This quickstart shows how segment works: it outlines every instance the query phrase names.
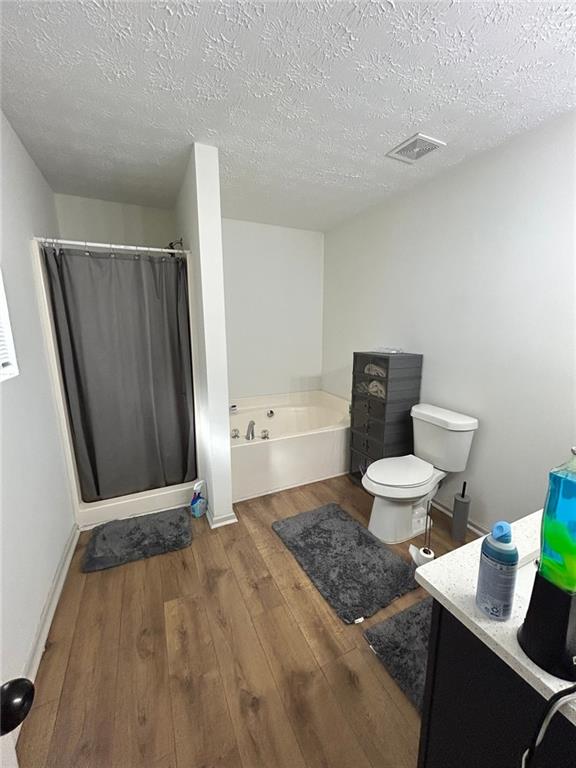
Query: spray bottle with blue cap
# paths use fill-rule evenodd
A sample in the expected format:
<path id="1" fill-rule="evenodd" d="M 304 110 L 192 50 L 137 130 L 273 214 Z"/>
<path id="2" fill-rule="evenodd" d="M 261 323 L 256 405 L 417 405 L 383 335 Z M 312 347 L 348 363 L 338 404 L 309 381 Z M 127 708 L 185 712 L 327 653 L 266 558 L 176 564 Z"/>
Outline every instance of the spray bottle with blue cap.
<path id="1" fill-rule="evenodd" d="M 482 544 L 480 564 L 476 597 L 476 603 L 481 612 L 490 618 L 499 621 L 506 621 L 511 617 L 518 564 L 518 550 L 512 542 L 512 535 L 510 523 L 503 521 L 495 522 L 490 535 L 486 536 Z"/>
<path id="2" fill-rule="evenodd" d="M 208 504 L 206 499 L 202 492 L 203 492 L 206 483 L 202 480 L 198 480 L 193 487 L 193 497 L 190 504 L 191 512 L 194 518 L 199 518 L 207 513 Z"/>

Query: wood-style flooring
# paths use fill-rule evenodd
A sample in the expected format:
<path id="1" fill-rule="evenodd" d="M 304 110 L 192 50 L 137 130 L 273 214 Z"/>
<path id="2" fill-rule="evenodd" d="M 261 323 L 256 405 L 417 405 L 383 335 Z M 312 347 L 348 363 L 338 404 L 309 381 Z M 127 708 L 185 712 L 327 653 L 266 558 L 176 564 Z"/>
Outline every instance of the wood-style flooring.
<path id="1" fill-rule="evenodd" d="M 415 768 L 419 731 L 419 715 L 374 656 L 361 634 L 368 627 L 424 598 L 422 589 L 410 593 L 359 626 L 342 624 L 271 529 L 272 521 L 334 501 L 366 524 L 372 499 L 347 477 L 340 477 L 237 504 L 238 524 L 211 531 L 204 520 L 194 521 L 192 547 L 102 572 L 83 574 L 79 567 L 88 534 L 82 534 L 65 583 L 36 680 L 37 698 L 20 734 L 17 750 L 21 768 Z M 440 518 L 433 531 L 432 544 L 438 555 L 452 548 L 446 525 Z M 406 558 L 407 544 L 395 547 Z"/>

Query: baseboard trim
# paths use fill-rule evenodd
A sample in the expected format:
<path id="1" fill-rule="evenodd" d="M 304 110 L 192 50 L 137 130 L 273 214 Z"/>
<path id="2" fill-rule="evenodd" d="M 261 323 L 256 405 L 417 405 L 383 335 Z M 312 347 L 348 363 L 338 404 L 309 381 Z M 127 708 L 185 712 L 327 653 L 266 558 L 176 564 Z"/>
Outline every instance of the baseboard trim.
<path id="1" fill-rule="evenodd" d="M 211 529 L 214 529 L 228 525 L 233 524 L 238 522 L 238 519 L 236 515 L 233 511 L 223 516 L 219 517 L 213 517 L 212 512 L 209 506 L 206 515 L 208 523 Z"/>
<path id="2" fill-rule="evenodd" d="M 454 517 L 451 509 L 446 505 L 433 499 L 431 503 L 431 507 L 432 506 L 445 515 L 450 518 Z M 472 521 L 468 521 L 468 529 L 480 537 L 484 536 L 489 532 L 481 526 L 477 524 Z"/>
<path id="3" fill-rule="evenodd" d="M 75 524 L 67 540 L 46 601 L 23 673 L 24 677 L 34 680 L 36 676 L 41 659 L 44 652 L 47 639 L 58 601 L 62 591 L 64 583 L 76 546 L 80 532 Z"/>

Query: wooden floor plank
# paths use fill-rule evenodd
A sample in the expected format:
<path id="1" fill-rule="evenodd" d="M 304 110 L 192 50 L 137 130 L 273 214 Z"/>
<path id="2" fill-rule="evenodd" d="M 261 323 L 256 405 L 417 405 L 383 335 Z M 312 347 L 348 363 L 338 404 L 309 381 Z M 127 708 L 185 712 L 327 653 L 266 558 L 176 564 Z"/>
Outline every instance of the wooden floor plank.
<path id="1" fill-rule="evenodd" d="M 242 766 L 222 681 L 205 610 L 201 600 L 196 597 L 187 597 L 167 602 L 165 606 L 166 636 L 168 654 L 176 755 L 178 768 L 238 768 Z"/>
<path id="2" fill-rule="evenodd" d="M 348 631 L 348 627 L 337 617 L 333 610 L 317 590 L 294 558 L 277 537 L 279 543 L 278 548 L 262 550 L 262 555 L 284 598 L 310 646 L 319 664 L 323 664 L 351 650 L 355 645 L 354 635 Z M 259 516 L 271 525 L 272 521 L 301 511 L 298 505 L 294 503 L 292 495 L 273 495 L 261 500 L 256 506 Z M 309 505 L 310 499 L 305 497 L 304 506 Z"/>
<path id="3" fill-rule="evenodd" d="M 177 763 L 175 755 L 173 753 L 164 756 L 154 763 L 151 768 L 177 768 Z"/>
<path id="4" fill-rule="evenodd" d="M 233 543 L 250 537 L 250 532 L 245 523 L 243 515 L 239 514 L 240 505 L 234 505 L 234 511 L 236 512 L 238 521 L 234 524 L 222 526 L 216 529 L 215 530 L 215 534 L 220 538 L 221 538 L 225 546 L 229 545 Z"/>
<path id="5" fill-rule="evenodd" d="M 124 573 L 113 569 L 87 575 L 73 639 L 72 646 L 47 761 L 48 768 L 100 768 L 112 765 L 112 747 L 117 713 L 114 707 L 117 679 L 117 672 Z"/>
<path id="6" fill-rule="evenodd" d="M 200 575 L 202 580 L 208 617 L 240 753 L 245 768 L 304 768 L 305 764 L 293 731 L 286 721 L 286 713 L 249 613 L 227 558 L 220 538 L 214 536 L 197 553 Z"/>
<path id="7" fill-rule="evenodd" d="M 167 553 L 159 558 L 164 602 L 186 596 L 197 596 L 200 590 L 200 586 L 197 568 L 192 546 L 183 549 Z"/>
<path id="8" fill-rule="evenodd" d="M 116 721 L 113 749 L 112 768 L 137 768 L 154 764 L 164 756 L 173 752 L 174 747 L 166 646 L 161 571 L 161 558 L 152 558 L 131 563 L 122 567 L 125 572 L 121 621 L 120 642 L 115 711 L 122 714 Z"/>
<path id="9" fill-rule="evenodd" d="M 33 707 L 29 715 L 22 725 L 17 744 L 17 752 L 19 768 L 45 768 L 57 713 L 59 700 L 55 699 L 46 703 Z"/>
<path id="10" fill-rule="evenodd" d="M 38 707 L 50 701 L 58 700 L 61 693 L 71 648 L 72 640 L 76 625 L 76 621 L 84 587 L 85 575 L 81 570 L 87 536 L 83 535 L 79 541 L 71 562 L 48 635 L 45 648 L 35 681 L 35 694 L 34 707 Z"/>
<path id="11" fill-rule="evenodd" d="M 272 529 L 271 526 L 276 518 L 272 512 L 270 497 L 260 497 L 237 505 L 238 515 L 243 524 L 249 532 L 251 538 L 262 554 L 269 551 L 282 552 L 284 549 L 282 542 Z"/>
<path id="12" fill-rule="evenodd" d="M 418 741 L 420 728 L 420 717 L 418 712 L 410 700 L 403 693 L 395 681 L 381 662 L 371 649 L 365 640 L 362 644 L 358 644 L 357 649 L 362 656 L 370 672 L 379 682 L 394 700 L 398 709 L 401 713 L 407 726 L 407 731 L 416 745 Z"/>
<path id="13" fill-rule="evenodd" d="M 250 537 L 245 538 L 231 538 L 224 540 L 224 549 L 235 575 L 246 604 L 252 616 L 258 615 L 284 603 L 283 597 L 258 549 Z"/>
<path id="14" fill-rule="evenodd" d="M 212 531 L 208 522 L 207 516 L 203 515 L 202 517 L 198 518 L 192 517 L 191 523 L 192 539 L 194 541 L 199 540 L 206 536 L 212 536 Z"/>
<path id="15" fill-rule="evenodd" d="M 291 609 L 318 658 L 322 662 L 340 655 L 353 647 L 354 643 L 347 640 L 343 633 L 343 625 L 311 583 L 308 577 L 271 527 L 274 520 L 296 512 L 292 503 L 283 494 L 254 500 L 248 507 L 246 512 L 240 511 L 269 573 L 273 578 L 284 599 Z"/>
<path id="16" fill-rule="evenodd" d="M 272 522 L 334 501 L 367 526 L 373 499 L 345 475 L 234 505 L 240 523 L 211 531 L 206 518 L 192 521 L 193 541 L 190 548 L 98 573 L 82 574 L 79 567 L 88 534 L 82 534 L 60 598 L 36 681 L 37 695 L 33 709 L 21 732 L 17 747 L 22 768 L 280 768 L 414 767 L 418 741 L 419 715 L 363 639 L 364 630 L 425 598 L 422 588 L 408 593 L 358 626 L 343 624 L 272 529 Z M 433 509 L 432 546 L 438 554 L 453 548 L 449 519 Z M 408 542 L 392 548 L 408 560 Z"/>
<path id="17" fill-rule="evenodd" d="M 323 671 L 340 706 L 371 760 L 372 764 L 381 768 L 415 768 L 417 757 L 417 734 L 414 728 L 413 718 L 406 719 L 403 713 L 404 707 L 398 707 L 397 703 L 403 695 L 395 685 L 389 689 L 382 684 L 361 650 L 355 649 L 324 666 Z"/>
<path id="18" fill-rule="evenodd" d="M 257 632 L 270 664 L 287 713 L 309 768 L 322 768 L 326 766 L 333 768 L 370 768 L 370 764 L 359 741 L 345 718 L 304 637 L 287 608 L 281 606 L 259 615 L 254 620 Z M 336 732 L 339 738 L 334 738 Z"/>

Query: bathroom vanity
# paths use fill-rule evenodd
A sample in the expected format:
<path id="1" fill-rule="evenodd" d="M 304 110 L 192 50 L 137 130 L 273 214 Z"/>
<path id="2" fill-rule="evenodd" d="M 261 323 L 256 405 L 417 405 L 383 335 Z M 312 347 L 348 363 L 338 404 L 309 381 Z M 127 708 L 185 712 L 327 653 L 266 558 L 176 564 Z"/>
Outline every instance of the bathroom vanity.
<path id="1" fill-rule="evenodd" d="M 520 562 L 512 618 L 506 623 L 495 622 L 480 614 L 475 607 L 475 594 L 481 543 L 479 539 L 417 569 L 415 578 L 434 598 L 418 764 L 421 768 L 521 768 L 523 755 L 539 725 L 547 698 L 572 684 L 544 672 L 523 653 L 515 636 L 523 621 L 530 599 L 539 551 L 541 511 L 513 523 L 513 539 L 519 548 Z M 536 768 L 574 768 L 576 764 L 576 703 L 565 705 L 552 721 L 535 761 Z"/>

